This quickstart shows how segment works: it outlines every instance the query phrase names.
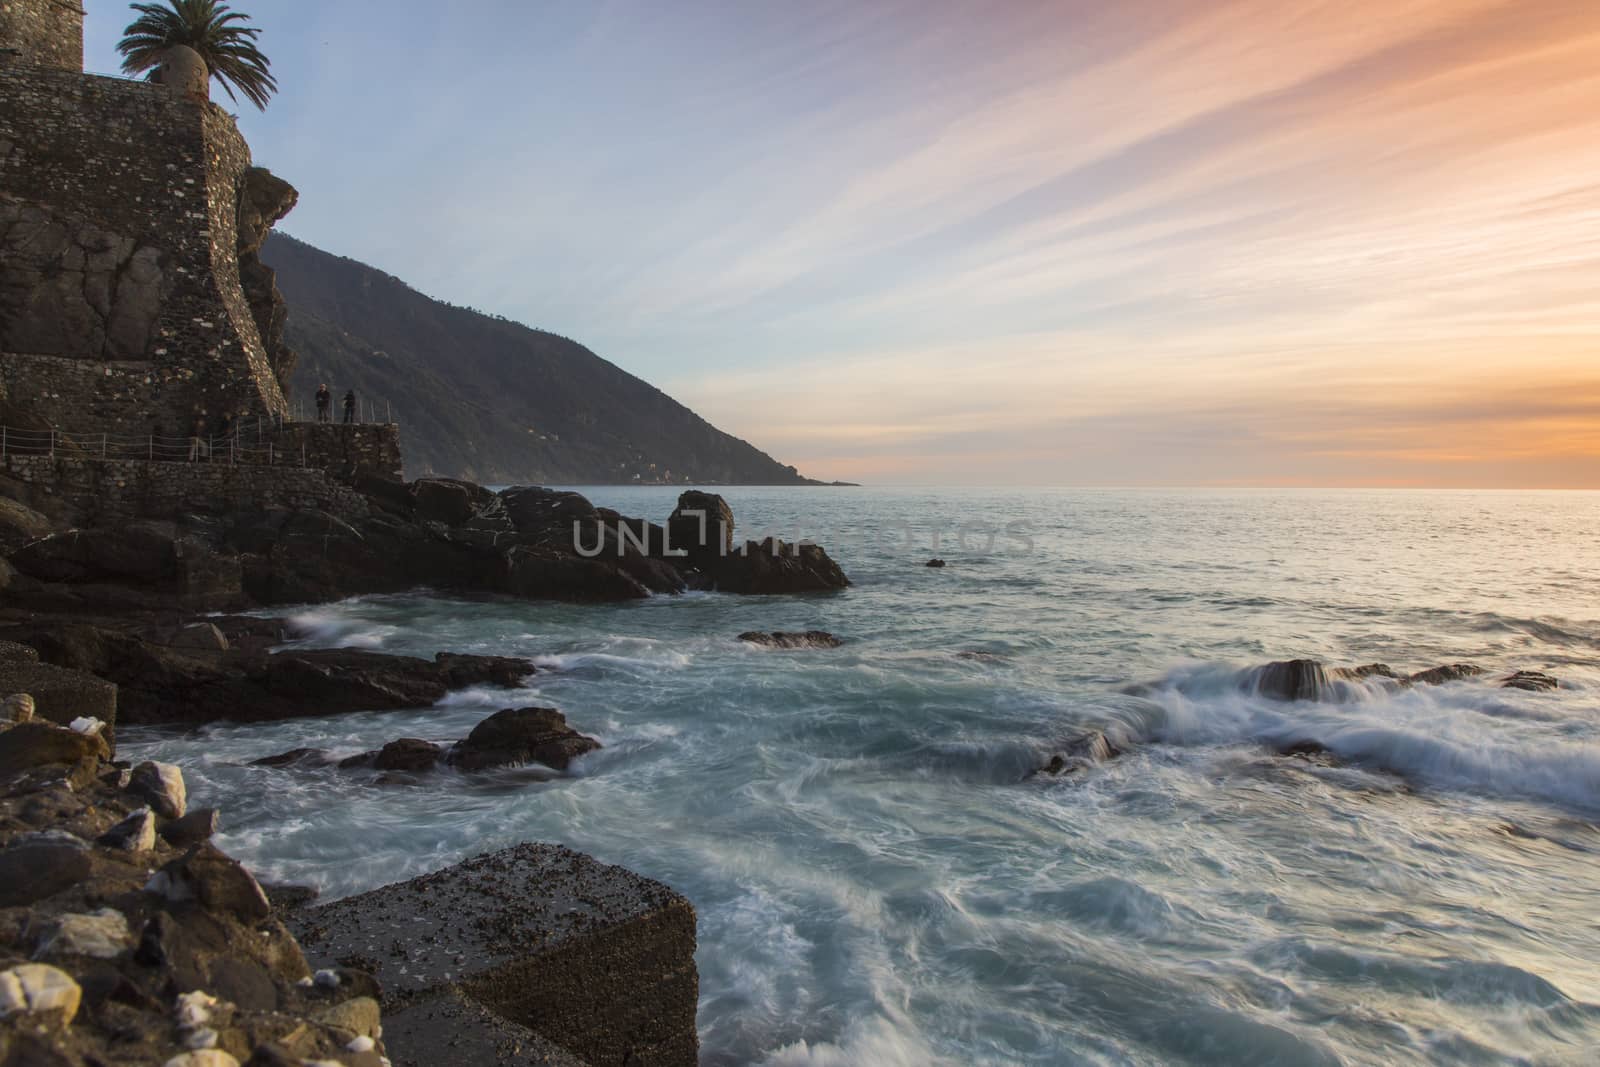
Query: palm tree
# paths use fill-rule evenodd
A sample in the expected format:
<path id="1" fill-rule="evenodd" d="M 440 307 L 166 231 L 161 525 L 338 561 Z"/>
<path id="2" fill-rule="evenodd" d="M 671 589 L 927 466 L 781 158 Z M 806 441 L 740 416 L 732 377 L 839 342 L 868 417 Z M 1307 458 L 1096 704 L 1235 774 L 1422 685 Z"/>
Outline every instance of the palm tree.
<path id="1" fill-rule="evenodd" d="M 123 71 L 128 74 L 154 73 L 168 48 L 181 45 L 194 49 L 204 61 L 211 75 L 219 80 L 231 99 L 236 100 L 235 87 L 262 111 L 277 88 L 268 59 L 257 50 L 255 40 L 261 30 L 236 24 L 250 21 L 249 16 L 231 11 L 228 5 L 211 0 L 166 0 L 166 4 L 136 3 L 130 5 L 140 17 L 127 27 L 118 48 L 124 58 Z"/>

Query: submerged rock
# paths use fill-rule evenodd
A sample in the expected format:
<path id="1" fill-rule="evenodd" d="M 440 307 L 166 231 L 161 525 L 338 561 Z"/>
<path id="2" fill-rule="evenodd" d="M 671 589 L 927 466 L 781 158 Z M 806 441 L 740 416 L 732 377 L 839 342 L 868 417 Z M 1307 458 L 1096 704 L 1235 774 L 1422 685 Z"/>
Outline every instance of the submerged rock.
<path id="1" fill-rule="evenodd" d="M 1542 672 L 1526 671 L 1518 671 L 1500 683 L 1501 688 L 1514 689 L 1532 692 L 1545 692 L 1557 690 L 1560 682 L 1555 678 Z"/>
<path id="2" fill-rule="evenodd" d="M 309 747 L 300 747 L 281 753 L 250 761 L 249 766 L 279 768 L 307 764 L 323 764 L 331 762 L 325 749 Z"/>
<path id="3" fill-rule="evenodd" d="M 1416 673 L 1408 677 L 1411 683 L 1417 685 L 1441 685 L 1480 676 L 1486 672 L 1483 668 L 1476 665 L 1459 663 L 1440 666 Z"/>
<path id="4" fill-rule="evenodd" d="M 943 559 L 935 558 L 927 561 L 924 567 L 935 569 L 945 568 L 947 564 Z"/>
<path id="5" fill-rule="evenodd" d="M 454 746 L 447 755 L 450 765 L 465 772 L 532 763 L 540 763 L 558 770 L 565 770 L 573 759 L 602 747 L 597 740 L 580 734 L 568 725 L 563 714 L 556 709 L 532 707 L 502 710 L 477 725 L 468 737 Z"/>
<path id="6" fill-rule="evenodd" d="M 1043 775 L 1057 777 L 1078 773 L 1101 763 L 1107 762 L 1123 754 L 1123 750 L 1113 743 L 1104 732 L 1097 730 L 1088 730 L 1065 740 L 1045 765 L 1032 772 L 1028 777 Z"/>
<path id="7" fill-rule="evenodd" d="M 338 763 L 340 769 L 370 768 L 381 771 L 421 772 L 433 769 L 444 756 L 444 749 L 440 746 L 424 740 L 412 738 L 402 738 L 384 745 L 382 749 L 347 758 Z"/>
<path id="8" fill-rule="evenodd" d="M 844 643 L 833 634 L 823 631 L 814 630 L 802 632 L 766 632 L 752 631 L 739 634 L 739 641 L 764 647 L 782 649 L 819 648 L 838 648 Z"/>
<path id="9" fill-rule="evenodd" d="M 1287 701 L 1316 701 L 1328 691 L 1330 679 L 1323 664 L 1310 658 L 1270 663 L 1247 672 L 1244 677 L 1244 689 L 1266 698 Z"/>

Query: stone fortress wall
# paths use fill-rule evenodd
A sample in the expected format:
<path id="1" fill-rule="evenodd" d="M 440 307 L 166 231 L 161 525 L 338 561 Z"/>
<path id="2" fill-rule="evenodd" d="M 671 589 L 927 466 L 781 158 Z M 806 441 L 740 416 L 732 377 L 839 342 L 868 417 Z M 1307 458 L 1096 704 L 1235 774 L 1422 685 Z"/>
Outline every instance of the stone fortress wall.
<path id="1" fill-rule="evenodd" d="M 254 253 L 269 228 L 295 202 L 293 189 L 251 166 L 249 149 L 230 116 L 207 101 L 156 84 L 82 74 L 81 9 L 67 0 L 0 0 L 0 75 L 0 401 L 66 431 L 186 433 L 199 417 L 215 428 L 225 416 L 281 415 L 286 407 L 278 378 L 282 310 L 258 305 L 277 295 L 268 276 L 263 287 Z M 241 282 L 241 258 L 259 299 L 253 308 Z"/>
<path id="2" fill-rule="evenodd" d="M 80 0 L 0 0 L 0 47 L 16 50 L 7 62 L 21 65 L 62 70 L 78 73 L 83 70 L 83 27 L 84 11 Z"/>

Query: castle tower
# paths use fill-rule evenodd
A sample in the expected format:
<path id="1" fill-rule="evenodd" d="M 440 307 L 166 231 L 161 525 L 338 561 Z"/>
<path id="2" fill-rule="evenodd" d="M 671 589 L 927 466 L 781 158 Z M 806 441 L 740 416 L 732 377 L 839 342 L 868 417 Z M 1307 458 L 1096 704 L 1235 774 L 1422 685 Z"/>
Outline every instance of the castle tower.
<path id="1" fill-rule="evenodd" d="M 256 254 L 267 231 L 294 204 L 294 189 L 252 166 L 249 148 L 229 115 L 206 100 L 204 64 L 196 54 L 187 65 L 172 58 L 167 85 L 83 73 L 83 11 L 77 0 L 0 0 L 0 190 L 0 402 L 66 433 L 187 434 L 192 427 L 287 413 L 278 374 L 292 357 L 281 345 L 282 304 Z"/>
<path id="2" fill-rule="evenodd" d="M 0 0 L 0 64 L 52 69 L 81 73 L 84 65 L 84 44 L 83 35 L 84 11 L 80 0 Z"/>

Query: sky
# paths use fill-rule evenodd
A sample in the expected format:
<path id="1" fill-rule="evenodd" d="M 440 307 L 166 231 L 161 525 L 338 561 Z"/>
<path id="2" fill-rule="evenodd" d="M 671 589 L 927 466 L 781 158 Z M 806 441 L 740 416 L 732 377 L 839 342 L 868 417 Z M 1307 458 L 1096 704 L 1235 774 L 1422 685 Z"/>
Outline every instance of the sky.
<path id="1" fill-rule="evenodd" d="M 266 112 L 237 108 L 256 159 L 301 190 L 287 233 L 397 275 L 425 293 L 573 337 L 732 432 L 815 477 L 895 484 L 1227 485 L 1600 488 L 1600 2 L 1590 0 L 1135 0 L 609 2 L 236 0 L 254 19 L 282 90 Z M 86 0 L 88 69 L 116 71 L 115 42 L 130 16 L 121 0 Z"/>

